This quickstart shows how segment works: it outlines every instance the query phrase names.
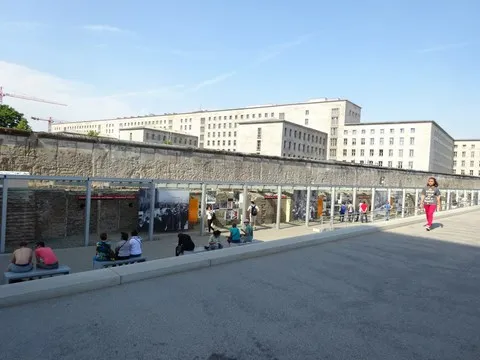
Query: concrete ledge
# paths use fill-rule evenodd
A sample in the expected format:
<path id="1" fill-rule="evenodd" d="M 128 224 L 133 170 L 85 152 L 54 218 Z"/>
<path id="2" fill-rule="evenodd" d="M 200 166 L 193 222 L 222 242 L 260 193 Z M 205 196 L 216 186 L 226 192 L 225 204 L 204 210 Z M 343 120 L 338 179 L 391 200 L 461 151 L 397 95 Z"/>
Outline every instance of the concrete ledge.
<path id="1" fill-rule="evenodd" d="M 53 277 L 18 283 L 2 285 L 0 287 L 0 308 L 4 307 L 17 305 L 73 294 L 119 285 L 120 283 L 120 277 L 109 269 L 83 272 L 60 276 Z"/>
<path id="2" fill-rule="evenodd" d="M 154 260 L 141 263 L 137 263 L 130 266 L 125 266 L 108 269 L 110 270 L 119 276 L 121 284 L 136 281 L 182 272 L 201 268 L 210 267 L 210 261 L 199 256 L 200 254 L 194 256 L 183 256 Z"/>
<path id="3" fill-rule="evenodd" d="M 400 227 L 415 224 L 421 225 L 425 218 L 423 214 L 417 216 L 387 221 L 379 221 L 363 225 L 347 227 L 339 230 L 322 232 L 270 241 L 212 251 L 208 251 L 190 256 L 173 257 L 134 264 L 130 266 L 126 266 L 89 271 L 19 283 L 4 285 L 0 285 L 0 308 L 22 304 L 109 287 L 126 283 L 158 277 L 227 263 L 240 260 L 268 255 L 350 238 Z M 434 219 L 441 219 L 472 212 L 480 210 L 480 205 L 437 213 Z"/>

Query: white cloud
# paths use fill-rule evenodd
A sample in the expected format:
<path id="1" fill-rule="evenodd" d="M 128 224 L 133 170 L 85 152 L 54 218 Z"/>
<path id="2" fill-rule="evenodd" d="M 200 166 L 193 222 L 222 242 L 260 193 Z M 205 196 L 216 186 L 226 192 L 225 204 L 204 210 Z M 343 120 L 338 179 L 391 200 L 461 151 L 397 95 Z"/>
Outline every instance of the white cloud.
<path id="1" fill-rule="evenodd" d="M 119 33 L 130 33 L 130 31 L 113 26 L 104 24 L 91 24 L 89 25 L 85 25 L 84 24 L 83 29 L 96 32 L 100 32 Z"/>
<path id="2" fill-rule="evenodd" d="M 50 118 L 66 121 L 76 121 L 137 115 L 144 106 L 134 106 L 124 98 L 121 99 L 115 96 L 95 96 L 96 92 L 94 86 L 61 78 L 47 73 L 42 72 L 17 64 L 0 61 L 0 86 L 4 87 L 4 92 L 34 97 L 66 104 L 67 107 L 32 101 L 18 99 L 11 97 L 4 97 L 3 103 L 11 106 L 23 113 L 29 120 L 34 130 L 46 131 L 47 125 L 43 122 L 30 121 L 31 116 L 43 118 Z"/>
<path id="3" fill-rule="evenodd" d="M 424 53 L 439 52 L 445 51 L 462 48 L 467 46 L 470 44 L 466 42 L 461 42 L 463 43 L 444 44 L 433 47 L 425 48 L 417 51 L 420 53 Z"/>
<path id="4" fill-rule="evenodd" d="M 216 84 L 222 82 L 235 75 L 237 71 L 230 71 L 232 72 L 225 73 L 206 80 L 199 83 L 187 90 L 187 92 L 194 92 L 199 90 L 202 88 Z"/>

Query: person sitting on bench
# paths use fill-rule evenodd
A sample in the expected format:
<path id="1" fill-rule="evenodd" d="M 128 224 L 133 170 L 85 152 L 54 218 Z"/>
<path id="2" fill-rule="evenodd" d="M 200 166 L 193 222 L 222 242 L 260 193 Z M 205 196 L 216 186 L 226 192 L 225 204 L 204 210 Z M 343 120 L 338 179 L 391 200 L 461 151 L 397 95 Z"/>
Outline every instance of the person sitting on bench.
<path id="1" fill-rule="evenodd" d="M 134 258 L 143 256 L 142 255 L 142 238 L 138 236 L 138 234 L 137 230 L 133 230 L 131 233 L 131 237 L 129 241 L 130 251 L 130 258 Z"/>
<path id="2" fill-rule="evenodd" d="M 223 245 L 221 243 L 221 233 L 219 230 L 215 230 L 209 239 L 209 244 L 206 246 L 204 246 L 205 250 L 209 250 L 222 249 L 223 247 Z"/>
<path id="3" fill-rule="evenodd" d="M 130 258 L 130 244 L 128 238 L 128 233 L 122 232 L 121 235 L 121 241 L 120 241 L 116 244 L 115 251 L 115 259 L 118 260 L 126 260 Z"/>
<path id="4" fill-rule="evenodd" d="M 231 228 L 228 230 L 230 231 L 230 235 L 228 238 L 228 242 L 231 243 L 241 243 L 241 235 L 240 231 L 237 227 L 236 223 L 233 223 Z"/>
<path id="5" fill-rule="evenodd" d="M 108 237 L 106 233 L 102 233 L 101 235 L 100 233 L 100 241 L 96 243 L 96 254 L 94 257 L 94 261 L 110 261 L 115 258 L 115 255 L 111 248 L 110 242 L 106 242 Z"/>
<path id="6" fill-rule="evenodd" d="M 254 232 L 253 228 L 250 224 L 249 220 L 245 218 L 244 222 L 244 226 L 242 230 L 243 234 L 244 233 L 243 237 L 243 241 L 246 242 L 252 242 L 253 240 L 253 232 Z"/>
<path id="7" fill-rule="evenodd" d="M 195 245 L 191 238 L 188 234 L 180 233 L 178 235 L 178 244 L 176 248 L 176 256 L 183 255 L 184 251 L 194 251 L 195 249 Z"/>
<path id="8" fill-rule="evenodd" d="M 57 269 L 59 265 L 57 257 L 53 251 L 50 247 L 46 247 L 44 241 L 37 241 L 35 250 L 36 262 L 36 267 L 40 269 Z"/>
<path id="9" fill-rule="evenodd" d="M 32 249 L 27 247 L 27 242 L 22 241 L 19 245 L 21 246 L 13 252 L 11 262 L 8 266 L 7 271 L 10 272 L 20 273 L 27 272 L 33 269 L 32 261 L 33 253 Z"/>

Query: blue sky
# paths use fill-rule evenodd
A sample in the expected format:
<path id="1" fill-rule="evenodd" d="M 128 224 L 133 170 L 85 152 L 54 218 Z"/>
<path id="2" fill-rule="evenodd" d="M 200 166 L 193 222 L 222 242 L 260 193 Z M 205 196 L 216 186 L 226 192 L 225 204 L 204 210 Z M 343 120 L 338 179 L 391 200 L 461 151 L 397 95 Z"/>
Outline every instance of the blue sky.
<path id="1" fill-rule="evenodd" d="M 30 95 L 69 103 L 67 108 L 5 98 L 5 102 L 30 115 L 65 120 L 76 120 L 155 113 L 172 112 L 300 101 L 322 97 L 341 97 L 349 99 L 363 107 L 362 121 L 435 120 L 455 137 L 480 138 L 480 127 L 478 107 L 480 75 L 480 48 L 479 1 L 413 0 L 367 0 L 309 1 L 266 0 L 260 1 L 193 0 L 161 1 L 24 0 L 20 1 L 1 1 L 0 10 L 0 84 L 9 92 Z"/>

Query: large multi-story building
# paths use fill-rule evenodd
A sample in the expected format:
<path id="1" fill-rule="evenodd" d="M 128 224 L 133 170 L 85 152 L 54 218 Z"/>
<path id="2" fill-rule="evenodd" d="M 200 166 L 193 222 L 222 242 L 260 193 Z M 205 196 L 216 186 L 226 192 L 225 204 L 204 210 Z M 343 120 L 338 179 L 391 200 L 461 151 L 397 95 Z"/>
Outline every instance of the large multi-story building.
<path id="1" fill-rule="evenodd" d="M 283 120 L 271 119 L 263 119 L 238 122 L 237 138 L 238 136 L 237 152 L 252 153 L 271 156 L 279 156 L 315 160 L 325 160 L 327 155 L 328 135 L 324 132 Z M 207 147 L 209 141 L 207 139 Z"/>
<path id="2" fill-rule="evenodd" d="M 121 140 L 135 141 L 139 142 L 157 144 L 167 144 L 192 147 L 197 147 L 198 143 L 198 139 L 196 136 L 164 130 L 147 127 L 134 127 L 130 128 L 126 128 L 120 129 L 118 138 Z"/>
<path id="3" fill-rule="evenodd" d="M 174 113 L 123 118 L 54 124 L 52 128 L 52 132 L 71 132 L 86 133 L 91 130 L 98 131 L 100 135 L 118 138 L 122 129 L 140 126 L 186 133 L 199 137 L 199 147 L 204 148 L 237 151 L 238 138 L 237 137 L 238 125 L 239 121 L 253 121 L 265 119 L 275 119 L 294 123 L 324 132 L 329 133 L 328 152 L 328 159 L 337 159 L 343 148 L 341 141 L 338 141 L 346 124 L 355 124 L 360 122 L 361 114 L 361 108 L 348 100 L 323 98 L 297 103 L 274 105 L 263 105 L 240 108 L 213 110 L 206 110 L 184 113 Z"/>
<path id="4" fill-rule="evenodd" d="M 456 174 L 476 176 L 480 176 L 480 139 L 460 139 L 454 141 L 453 162 L 453 172 Z"/>
<path id="5" fill-rule="evenodd" d="M 453 153 L 454 139 L 434 121 L 408 121 L 404 122 L 389 122 L 350 124 L 344 126 L 342 160 L 348 162 L 389 167 L 404 168 L 444 173 L 451 173 L 453 164 Z"/>

